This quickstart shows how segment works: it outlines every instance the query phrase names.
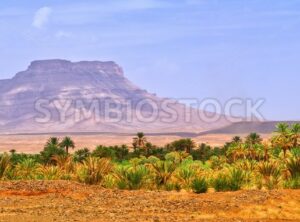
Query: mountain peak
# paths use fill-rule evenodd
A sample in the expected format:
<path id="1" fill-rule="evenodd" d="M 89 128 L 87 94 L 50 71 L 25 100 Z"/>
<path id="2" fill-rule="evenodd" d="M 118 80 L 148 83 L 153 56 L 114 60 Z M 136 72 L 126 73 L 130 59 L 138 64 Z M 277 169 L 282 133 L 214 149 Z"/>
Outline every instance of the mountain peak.
<path id="1" fill-rule="evenodd" d="M 27 68 L 30 70 L 34 70 L 42 68 L 51 68 L 64 67 L 71 66 L 72 63 L 71 62 L 67 60 L 57 59 L 51 59 L 49 60 L 38 60 L 32 61 L 29 67 Z"/>
<path id="2" fill-rule="evenodd" d="M 93 72 L 97 73 L 98 72 L 102 73 L 102 72 L 113 75 L 113 74 L 117 74 L 118 75 L 123 76 L 123 71 L 121 67 L 114 62 L 112 61 L 104 61 L 106 62 L 98 61 L 86 61 L 72 62 L 67 60 L 59 59 L 50 59 L 48 60 L 40 60 L 32 61 L 28 69 L 30 71 L 43 73 L 46 72 L 54 72 L 52 71 L 59 72 L 81 71 L 88 72 Z"/>
<path id="3" fill-rule="evenodd" d="M 149 132 L 175 132 L 179 131 L 190 132 L 208 130 L 229 125 L 223 117 L 215 123 L 208 123 L 198 118 L 198 113 L 194 108 L 191 114 L 191 122 L 185 121 L 185 106 L 173 101 L 169 104 L 167 99 L 158 97 L 136 86 L 127 79 L 123 74 L 122 68 L 114 62 L 110 61 L 105 62 L 97 61 L 83 61 L 75 62 L 59 59 L 32 61 L 27 70 L 19 72 L 11 79 L 0 82 L 0 133 L 14 132 L 134 132 L 138 131 Z M 168 110 L 175 110 L 175 119 L 170 122 L 163 120 L 171 115 Z M 158 115 L 150 122 L 143 121 L 143 118 L 151 117 Z M 46 115 L 50 119 L 38 121 Z M 66 118 L 61 117 L 63 112 Z"/>

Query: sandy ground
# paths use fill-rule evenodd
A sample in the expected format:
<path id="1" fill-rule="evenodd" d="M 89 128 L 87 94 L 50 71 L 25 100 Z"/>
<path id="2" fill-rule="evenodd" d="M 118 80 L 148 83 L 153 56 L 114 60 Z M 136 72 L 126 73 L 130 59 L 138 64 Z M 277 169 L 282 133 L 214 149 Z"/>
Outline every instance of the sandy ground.
<path id="1" fill-rule="evenodd" d="M 34 153 L 38 152 L 42 150 L 47 139 L 54 135 L 0 135 L 0 152 L 8 151 L 14 149 L 20 152 L 30 153 Z M 92 149 L 94 149 L 98 145 L 117 145 L 126 144 L 131 146 L 133 136 L 117 135 L 70 135 L 75 142 L 76 148 L 82 148 L 86 147 Z M 230 141 L 234 135 L 228 134 L 220 134 L 216 135 L 206 135 L 192 138 L 197 144 L 203 143 L 207 143 L 214 146 L 218 146 L 222 145 L 226 142 Z M 163 135 L 158 135 L 154 136 L 147 136 L 148 141 L 152 142 L 153 144 L 162 146 L 168 143 L 181 138 L 183 138 L 179 136 Z M 57 137 L 62 137 L 67 135 L 60 135 Z M 269 135 L 261 135 L 265 138 Z M 245 135 L 239 135 L 243 137 L 247 135 Z"/>
<path id="2" fill-rule="evenodd" d="M 300 190 L 258 191 L 244 191 L 221 193 L 194 194 L 185 192 L 145 191 L 133 191 L 107 190 L 97 186 L 87 186 L 73 182 L 63 181 L 21 181 L 17 182 L 0 182 L 0 221 L 44 222 L 53 221 L 124 221 L 128 222 L 133 221 L 173 221 L 253 221 L 300 221 Z"/>

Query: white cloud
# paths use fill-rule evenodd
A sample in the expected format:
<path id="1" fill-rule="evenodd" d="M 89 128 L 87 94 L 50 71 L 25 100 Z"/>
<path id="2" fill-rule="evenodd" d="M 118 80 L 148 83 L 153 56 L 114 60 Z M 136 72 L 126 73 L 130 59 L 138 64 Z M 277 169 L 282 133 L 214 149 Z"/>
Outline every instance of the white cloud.
<path id="1" fill-rule="evenodd" d="M 41 8 L 36 11 L 32 25 L 37 28 L 43 28 L 46 23 L 47 23 L 52 12 L 52 9 L 49 7 L 43 7 Z"/>

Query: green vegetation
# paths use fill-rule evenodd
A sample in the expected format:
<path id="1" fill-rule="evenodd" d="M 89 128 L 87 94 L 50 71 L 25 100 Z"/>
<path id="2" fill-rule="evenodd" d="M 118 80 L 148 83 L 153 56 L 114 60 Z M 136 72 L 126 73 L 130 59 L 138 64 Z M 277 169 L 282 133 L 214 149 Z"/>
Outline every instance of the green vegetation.
<path id="1" fill-rule="evenodd" d="M 75 149 L 75 143 L 70 137 L 66 137 L 61 141 L 55 137 L 49 138 L 40 154 L 34 155 L 19 153 L 15 150 L 0 155 L 0 180 L 72 180 L 87 184 L 93 184 L 109 188 L 135 190 L 140 189 L 178 191 L 182 189 L 198 193 L 204 193 L 211 189 L 217 192 L 234 191 L 242 189 L 278 189 L 287 188 L 296 189 L 300 188 L 300 124 L 290 126 L 283 123 L 278 125 L 276 130 L 270 140 L 264 141 L 258 133 L 251 133 L 244 139 L 237 136 L 222 147 L 212 147 L 206 144 L 201 144 L 197 146 L 193 140 L 189 138 L 177 140 L 163 147 L 158 147 L 151 144 L 143 133 L 138 133 L 133 139 L 132 148 L 125 145 L 117 146 L 97 146 L 92 152 L 87 148 L 78 149 L 70 155 L 69 148 Z"/>

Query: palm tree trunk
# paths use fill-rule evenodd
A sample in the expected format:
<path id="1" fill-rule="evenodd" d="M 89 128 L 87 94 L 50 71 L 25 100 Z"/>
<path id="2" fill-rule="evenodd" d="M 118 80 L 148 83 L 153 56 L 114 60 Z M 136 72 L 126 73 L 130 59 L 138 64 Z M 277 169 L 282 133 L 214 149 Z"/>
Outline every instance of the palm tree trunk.
<path id="1" fill-rule="evenodd" d="M 286 158 L 286 154 L 287 150 L 285 147 L 283 150 L 284 154 L 284 158 Z"/>
<path id="2" fill-rule="evenodd" d="M 265 149 L 264 156 L 264 161 L 267 161 L 268 159 L 268 153 L 267 149 Z"/>

